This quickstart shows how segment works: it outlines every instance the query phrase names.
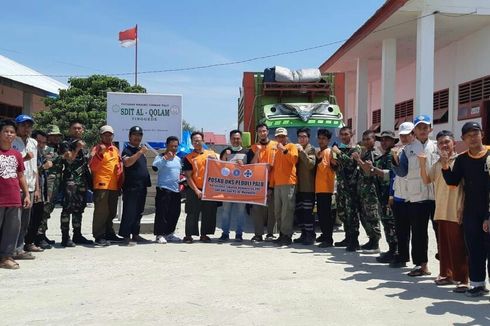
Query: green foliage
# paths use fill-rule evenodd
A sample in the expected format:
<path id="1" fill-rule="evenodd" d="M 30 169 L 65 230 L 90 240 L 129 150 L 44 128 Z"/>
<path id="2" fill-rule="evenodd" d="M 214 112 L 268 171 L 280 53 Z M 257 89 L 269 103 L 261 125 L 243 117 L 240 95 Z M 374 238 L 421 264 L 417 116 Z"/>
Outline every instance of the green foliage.
<path id="1" fill-rule="evenodd" d="M 57 125 L 65 136 L 67 135 L 70 121 L 77 119 L 82 121 L 85 126 L 85 131 L 84 140 L 90 145 L 96 144 L 98 137 L 98 130 L 102 125 L 106 124 L 106 106 L 107 92 L 119 92 L 146 93 L 146 89 L 141 86 L 131 86 L 126 80 L 115 77 L 100 75 L 93 75 L 87 78 L 69 78 L 69 89 L 60 91 L 59 97 L 55 98 L 46 98 L 45 102 L 47 109 L 35 115 L 36 129 L 47 130 L 49 125 Z"/>
<path id="2" fill-rule="evenodd" d="M 192 133 L 193 132 L 198 130 L 197 128 L 193 126 L 185 120 L 183 118 L 182 123 L 182 131 L 188 131 Z"/>

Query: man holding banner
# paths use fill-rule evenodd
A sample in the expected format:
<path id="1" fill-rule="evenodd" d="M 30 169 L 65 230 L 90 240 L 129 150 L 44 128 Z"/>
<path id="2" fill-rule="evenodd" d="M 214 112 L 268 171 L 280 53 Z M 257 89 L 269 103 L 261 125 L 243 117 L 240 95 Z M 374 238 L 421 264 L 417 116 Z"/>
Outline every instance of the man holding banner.
<path id="1" fill-rule="evenodd" d="M 230 223 L 232 215 L 236 215 L 236 225 L 235 242 L 242 242 L 243 240 L 242 234 L 246 211 L 245 210 L 245 203 L 235 202 L 224 202 L 223 205 L 221 221 L 222 234 L 218 241 L 225 242 L 229 240 Z M 247 164 L 247 150 L 242 147 L 242 132 L 238 130 L 233 130 L 229 133 L 231 146 L 223 150 L 219 158 L 224 161 L 234 162 L 240 165 Z"/>
<path id="2" fill-rule="evenodd" d="M 183 170 L 186 176 L 189 187 L 186 191 L 186 203 L 185 210 L 187 214 L 186 218 L 184 243 L 193 243 L 193 235 L 200 236 L 200 242 L 211 243 L 211 239 L 206 235 L 215 233 L 216 221 L 217 203 L 214 201 L 202 201 L 202 193 L 205 175 L 206 163 L 207 157 L 218 159 L 217 155 L 213 150 L 203 150 L 204 137 L 203 133 L 196 131 L 191 134 L 191 139 L 194 150 L 184 158 L 183 166 Z M 201 214 L 201 227 L 199 233 L 198 222 Z"/>

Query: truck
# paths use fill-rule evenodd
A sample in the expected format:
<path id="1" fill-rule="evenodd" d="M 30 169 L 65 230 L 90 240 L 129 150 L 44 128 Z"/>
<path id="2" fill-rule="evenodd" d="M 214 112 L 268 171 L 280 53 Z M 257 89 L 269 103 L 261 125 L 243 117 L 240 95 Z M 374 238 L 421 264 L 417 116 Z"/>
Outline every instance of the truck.
<path id="1" fill-rule="evenodd" d="M 264 72 L 244 72 L 238 105 L 238 125 L 240 130 L 251 137 L 243 141 L 252 143 L 256 141 L 255 128 L 259 123 L 264 123 L 269 127 L 271 140 L 274 138 L 274 130 L 279 127 L 287 128 L 290 142 L 297 143 L 296 133 L 299 127 L 308 127 L 311 131 L 310 142 L 316 147 L 316 133 L 319 128 L 327 128 L 333 133 L 332 142 L 337 141 L 339 129 L 345 125 L 341 108 L 344 96 L 343 74 L 324 74 L 319 82 L 286 82 L 264 81 Z"/>

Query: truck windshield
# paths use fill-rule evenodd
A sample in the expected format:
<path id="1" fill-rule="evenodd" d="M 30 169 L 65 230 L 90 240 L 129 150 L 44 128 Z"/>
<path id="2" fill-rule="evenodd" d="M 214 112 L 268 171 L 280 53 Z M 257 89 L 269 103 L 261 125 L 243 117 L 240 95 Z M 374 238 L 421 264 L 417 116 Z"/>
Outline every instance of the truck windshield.
<path id="1" fill-rule="evenodd" d="M 335 143 L 339 143 L 339 139 L 338 137 L 340 128 L 333 128 L 313 127 L 309 127 L 310 131 L 310 142 L 314 147 L 318 147 L 317 137 L 317 133 L 318 129 L 326 129 L 330 130 L 332 134 L 332 138 L 329 145 L 330 146 Z M 286 128 L 288 131 L 288 138 L 290 143 L 298 143 L 297 134 L 297 130 L 300 128 L 293 127 L 290 127 Z M 269 129 L 269 138 L 271 139 L 275 139 L 274 135 L 275 129 L 270 128 L 272 129 Z"/>

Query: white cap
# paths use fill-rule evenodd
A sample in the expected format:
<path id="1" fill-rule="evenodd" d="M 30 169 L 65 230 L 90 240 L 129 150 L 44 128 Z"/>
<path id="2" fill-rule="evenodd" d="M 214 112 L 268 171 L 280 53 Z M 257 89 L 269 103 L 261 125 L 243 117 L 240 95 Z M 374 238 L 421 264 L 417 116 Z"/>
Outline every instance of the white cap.
<path id="1" fill-rule="evenodd" d="M 114 134 L 114 131 L 112 127 L 108 125 L 105 125 L 100 128 L 100 133 L 101 135 L 107 132 L 111 132 L 109 133 Z"/>
<path id="2" fill-rule="evenodd" d="M 399 127 L 399 134 L 402 135 L 406 135 L 411 133 L 415 126 L 414 125 L 412 122 L 403 122 Z"/>

